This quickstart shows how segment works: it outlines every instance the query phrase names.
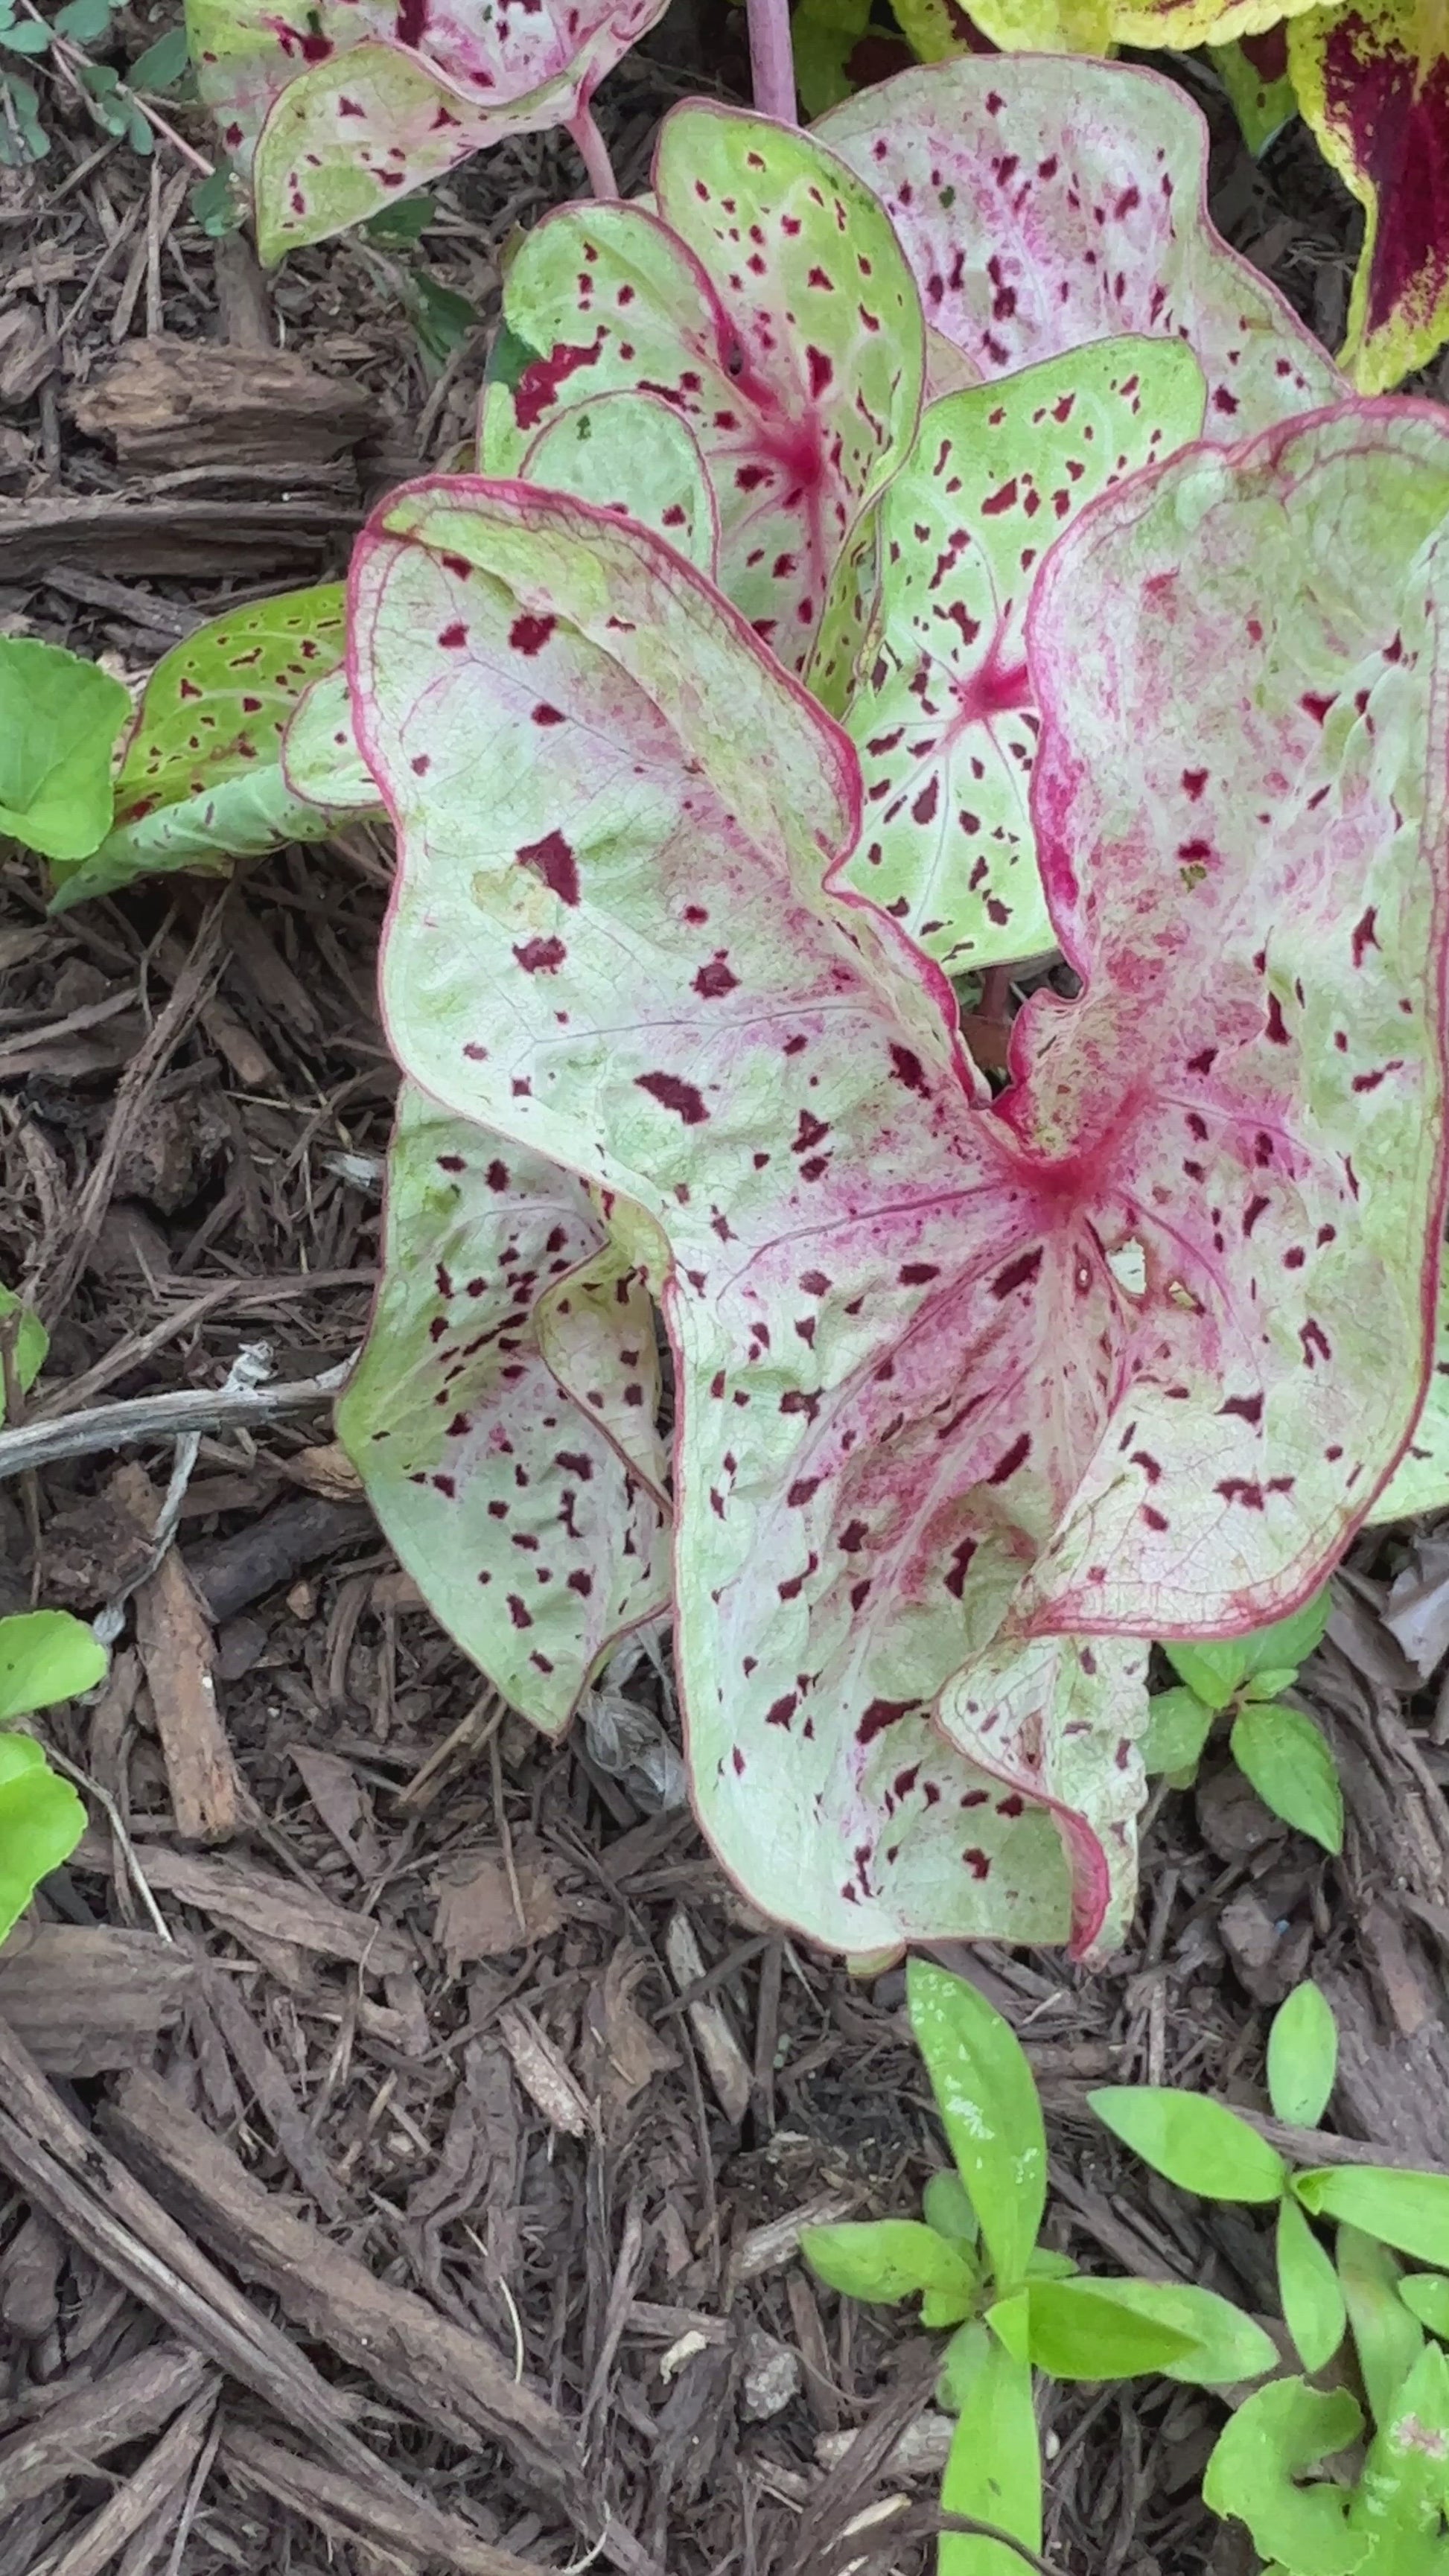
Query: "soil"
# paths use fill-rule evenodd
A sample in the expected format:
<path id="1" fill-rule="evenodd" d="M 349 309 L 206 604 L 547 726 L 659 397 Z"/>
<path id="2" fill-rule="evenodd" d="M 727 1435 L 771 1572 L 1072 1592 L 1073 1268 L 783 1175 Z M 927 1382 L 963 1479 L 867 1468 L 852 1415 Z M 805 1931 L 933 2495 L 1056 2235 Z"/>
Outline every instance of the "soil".
<path id="1" fill-rule="evenodd" d="M 618 2569 L 625 2576 L 819 2576 L 867 2557 L 851 2518 L 890 2495 L 928 2508 L 944 2425 L 930 2404 L 935 2338 L 819 2289 L 794 2254 L 809 2218 L 910 2212 L 944 2149 L 904 2021 L 901 1971 L 863 1980 L 757 1919 L 714 1869 L 680 1795 L 666 1638 L 621 1659 L 569 1742 L 548 1746 L 484 1690 L 380 1541 L 314 1381 L 347 1362 L 366 1326 L 394 1077 L 375 1014 L 374 950 L 390 872 L 381 834 L 361 828 L 220 880 L 186 876 L 47 921 L 39 875 L 22 855 L 0 865 L 0 1274 L 30 1283 L 53 1335 L 35 1420 L 221 1385 L 246 1353 L 292 1393 L 265 1420 L 203 1430 L 160 1566 L 151 1539 L 176 1442 L 62 1457 L 0 1485 L 0 1608 L 124 1604 L 111 1679 L 93 1704 L 55 1712 L 55 1748 L 92 1787 L 92 1830 L 0 1958 L 0 2576 L 221 2576 L 221 2570 Z M 166 134 L 148 162 L 51 87 L 46 160 L 0 177 L 0 626 L 72 645 L 131 677 L 220 604 L 336 572 L 371 499 L 468 440 L 508 240 L 581 183 L 566 140 L 530 137 L 461 172 L 415 249 L 339 239 L 264 281 L 243 241 L 212 241 L 190 211 L 195 170 Z M 1330 1637 L 1302 1683 L 1341 1760 L 1351 1821 L 1341 1862 L 1277 1824 L 1215 1750 L 1194 1795 L 1155 1794 L 1146 1824 L 1141 1914 L 1122 1957 L 1090 1976 L 1047 1954 L 943 1951 L 1018 2027 L 1047 2101 L 1054 2185 L 1048 2235 L 1087 2266 L 1202 2282 L 1271 2314 L 1269 2239 L 1250 2214 L 1176 2194 L 1121 2154 L 1086 2106 L 1094 2083 L 1152 2081 L 1212 2090 L 1261 2119 L 1270 2010 L 1310 1971 L 1340 2012 L 1344 2074 L 1311 2158 L 1444 2160 L 1449 2121 L 1448 1544 L 1419 1526 L 1373 1534 L 1339 1576 Z M 1180 2576 L 1244 2563 L 1196 2493 L 1224 2401 L 1156 2380 L 1099 2389 L 1043 2387 L 1048 2564 L 1065 2576 Z M 1296 126 L 1254 164 L 1201 62 L 1179 69 L 1211 114 L 1216 220 L 1333 346 L 1342 329 L 1359 218 Z M 643 185 L 657 117 L 690 88 L 742 94 L 740 18 L 707 0 L 607 82 L 599 108 L 626 191 Z M 477 314 L 446 357 L 425 356 L 411 315 L 420 268 Z M 925 2513 L 873 2544 L 905 2576 L 931 2560 Z"/>

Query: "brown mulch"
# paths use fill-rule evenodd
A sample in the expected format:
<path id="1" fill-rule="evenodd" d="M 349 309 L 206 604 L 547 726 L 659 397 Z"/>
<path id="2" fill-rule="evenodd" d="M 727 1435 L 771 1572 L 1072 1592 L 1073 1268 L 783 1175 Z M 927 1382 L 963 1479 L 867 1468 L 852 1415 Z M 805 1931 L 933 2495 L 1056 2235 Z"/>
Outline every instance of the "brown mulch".
<path id="1" fill-rule="evenodd" d="M 288 1409 L 201 1437 L 170 1550 L 151 1546 L 175 1445 L 70 1457 L 0 1486 L 0 1607 L 124 1605 L 111 1679 L 93 1705 L 54 1713 L 55 1748 L 93 1786 L 93 1830 L 0 1959 L 0 2576 L 220 2576 L 220 2570 L 619 2569 L 623 2576 L 821 2576 L 866 2550 L 844 2527 L 886 2493 L 926 2506 L 946 2427 L 930 2404 L 933 2338 L 818 2289 L 794 2255 L 806 2219 L 908 2211 L 942 2152 L 893 1971 L 869 1981 L 770 1930 L 722 1880 L 673 1794 L 667 1640 L 629 1657 L 572 1741 L 552 1749 L 489 1698 L 381 1544 L 312 1382 L 346 1362 L 365 1328 L 394 1078 L 374 1009 L 374 948 L 389 876 L 381 838 L 362 830 L 217 882 L 178 879 L 47 922 L 37 874 L 20 858 L 0 867 L 0 1275 L 33 1283 L 53 1340 L 33 1419 L 219 1384 L 263 1343 Z M 447 186 L 418 253 L 333 242 L 265 285 L 242 244 L 210 242 L 189 214 L 190 171 L 165 146 L 150 168 L 49 98 L 52 156 L 0 184 L 0 625 L 102 652 L 132 675 L 222 602 L 337 571 L 369 500 L 467 440 L 506 241 L 577 183 L 559 137 L 512 144 Z M 1267 2239 L 1244 2212 L 1189 2202 L 1128 2163 L 1086 2108 L 1093 2082 L 1154 2080 L 1217 2090 L 1260 2117 L 1267 2016 L 1310 1970 L 1333 1996 L 1345 2036 L 1335 2135 L 1297 2143 L 1306 2156 L 1446 2157 L 1449 1705 L 1444 1540 L 1400 1530 L 1361 1543 L 1306 1689 L 1340 1751 L 1353 1821 L 1341 1865 L 1275 1824 L 1231 1772 L 1211 1765 L 1195 1797 L 1154 1797 L 1140 1919 L 1123 1959 L 1091 1978 L 1048 1956 L 949 1952 L 1019 2028 L 1048 2103 L 1055 2184 L 1049 2233 L 1088 2266 L 1203 2282 L 1272 2312 Z M 1151 2381 L 1043 2393 L 1050 2564 L 1075 2576 L 1170 2576 L 1237 2563 L 1196 2492 L 1223 2402 Z M 1254 167 L 1218 111 L 1217 215 L 1331 343 L 1345 312 L 1357 217 L 1296 131 Z M 625 185 L 641 185 L 653 120 L 693 79 L 668 61 L 702 42 L 717 86 L 739 82 L 739 25 L 716 7 L 610 82 L 605 103 Z M 442 366 L 424 361 L 404 301 L 416 259 L 479 312 L 482 327 Z M 904 2571 L 928 2563 L 920 2511 L 879 2551 Z"/>

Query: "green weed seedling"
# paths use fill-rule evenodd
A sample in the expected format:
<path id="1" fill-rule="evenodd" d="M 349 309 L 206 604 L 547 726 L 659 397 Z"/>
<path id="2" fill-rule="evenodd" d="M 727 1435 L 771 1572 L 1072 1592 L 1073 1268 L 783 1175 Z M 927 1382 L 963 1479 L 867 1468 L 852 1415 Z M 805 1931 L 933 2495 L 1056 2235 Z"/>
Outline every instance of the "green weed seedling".
<path id="1" fill-rule="evenodd" d="M 1271 1811 L 1336 1855 L 1343 1846 L 1343 1802 L 1336 1764 L 1320 1729 L 1308 1715 L 1283 1703 L 1280 1695 L 1293 1684 L 1299 1667 L 1320 1643 L 1331 1607 L 1327 1588 L 1291 1617 L 1243 1637 L 1221 1641 L 1165 1644 L 1164 1649 L 1180 1685 L 1152 1697 L 1144 1756 L 1146 1770 L 1164 1774 L 1173 1788 L 1191 1787 L 1209 1734 L 1220 1721 L 1229 1725 L 1229 1749 L 1236 1764 Z"/>
<path id="2" fill-rule="evenodd" d="M 41 1610 L 0 1619 L 0 1942 L 9 1934 L 42 1879 L 70 1856 L 85 1829 L 86 1812 L 74 1789 L 51 1769 L 39 1744 L 13 1721 L 92 1688 L 105 1677 L 107 1654 L 87 1625 L 63 1611 Z"/>
<path id="3" fill-rule="evenodd" d="M 1044 2125 L 1034 2078 L 1012 2030 L 975 1988 L 917 1959 L 908 1970 L 909 2011 L 955 2163 L 927 2185 L 921 2221 L 889 2220 L 806 2229 L 801 2251 L 822 2281 L 856 2299 L 891 2303 L 919 2293 L 923 2324 L 953 2330 L 942 2359 L 939 2402 L 958 2419 L 940 2496 L 944 2510 L 996 2527 L 1037 2552 L 1043 2538 L 1041 2465 L 1032 2391 L 1034 2369 L 1061 2379 L 1104 2381 L 1157 2372 L 1209 2387 L 1259 2378 L 1276 2364 L 1275 2346 L 1259 2326 L 1212 2292 L 1177 2284 L 1081 2276 L 1069 2257 L 1039 2244 L 1047 2177 Z M 1005 2576 L 1022 2562 L 999 2541 L 952 2534 L 941 2541 L 940 2576 Z"/>
<path id="4" fill-rule="evenodd" d="M 54 861 L 73 863 L 89 856 L 107 835 L 113 813 L 112 754 L 131 707 L 125 687 L 100 668 L 60 648 L 30 639 L 0 636 L 0 832 Z"/>

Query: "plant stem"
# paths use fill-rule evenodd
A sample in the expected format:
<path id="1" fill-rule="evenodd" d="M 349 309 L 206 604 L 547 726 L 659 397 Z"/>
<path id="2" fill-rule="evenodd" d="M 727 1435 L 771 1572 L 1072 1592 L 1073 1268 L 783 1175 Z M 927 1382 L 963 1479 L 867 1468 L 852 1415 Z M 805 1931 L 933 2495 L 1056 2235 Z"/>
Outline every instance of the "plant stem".
<path id="1" fill-rule="evenodd" d="M 599 200 L 618 200 L 620 192 L 605 141 L 589 106 L 584 104 L 566 128 L 583 161 L 595 198 Z"/>
<path id="2" fill-rule="evenodd" d="M 753 101 L 757 111 L 789 125 L 797 122 L 796 89 L 791 38 L 789 0 L 747 0 Z"/>

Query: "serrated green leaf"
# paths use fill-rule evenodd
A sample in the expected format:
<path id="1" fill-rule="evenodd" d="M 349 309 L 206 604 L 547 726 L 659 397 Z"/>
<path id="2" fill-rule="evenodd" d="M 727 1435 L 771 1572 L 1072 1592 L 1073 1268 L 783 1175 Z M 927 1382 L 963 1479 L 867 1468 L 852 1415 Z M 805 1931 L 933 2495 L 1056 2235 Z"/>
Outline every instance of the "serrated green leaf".
<path id="1" fill-rule="evenodd" d="M 76 860 L 96 849 L 110 824 L 112 808 L 111 765 L 113 747 L 131 708 L 122 684 L 96 666 L 62 649 L 28 639 L 0 636 L 0 830 L 51 859 Z"/>
<path id="2" fill-rule="evenodd" d="M 914 2221 L 890 2220 L 805 2228 L 801 2234 L 801 2250 L 808 2264 L 828 2286 L 861 2301 L 892 2303 L 917 2293 L 923 2293 L 932 2311 L 922 2321 L 934 2326 L 956 2323 L 970 2312 L 979 2281 L 975 2266 L 931 2227 Z"/>
<path id="3" fill-rule="evenodd" d="M 1180 1680 L 1215 1714 L 1229 1706 L 1248 1670 L 1246 1638 L 1215 1642 L 1165 1641 L 1163 1651 Z"/>
<path id="4" fill-rule="evenodd" d="M 1322 2369 L 1338 2349 L 1346 2327 L 1347 2313 L 1342 2286 L 1328 2251 L 1318 2239 L 1298 2203 L 1285 2194 L 1277 2213 L 1276 2255 L 1279 2293 L 1284 2319 L 1303 2367 L 1309 2373 Z"/>
<path id="5" fill-rule="evenodd" d="M 1367 2166 L 1314 2168 L 1295 2177 L 1294 2190 L 1305 2209 L 1340 2220 L 1421 2261 L 1442 2267 L 1449 2265 L 1449 2175 Z"/>
<path id="6" fill-rule="evenodd" d="M 1398 2294 L 1408 2311 L 1432 2333 L 1442 2340 L 1449 2340 L 1449 2280 L 1441 2272 L 1406 2274 L 1398 2283 Z"/>
<path id="7" fill-rule="evenodd" d="M 1177 1775 L 1194 1772 L 1213 1721 L 1214 1711 L 1192 1690 L 1185 1686 L 1156 1694 L 1150 1699 L 1148 1728 L 1143 1747 L 1143 1766 L 1149 1774 Z"/>
<path id="8" fill-rule="evenodd" d="M 1229 2108 L 1207 2097 L 1181 2093 L 1168 2087 L 1104 2087 L 1088 2095 L 1089 2104 L 1114 2134 L 1170 2181 L 1207 2197 L 1248 2202 L 1276 2201 L 1280 2196 L 1289 2170 L 1280 2155 Z"/>
<path id="9" fill-rule="evenodd" d="M 974 2249 L 979 2241 L 979 2223 L 975 2209 L 959 2176 L 954 2171 L 942 2170 L 931 2175 L 924 2188 L 922 2206 L 925 2222 L 949 2242 Z"/>
<path id="10" fill-rule="evenodd" d="M 1267 2045 L 1267 2083 L 1273 2109 L 1279 2120 L 1306 2127 L 1316 2126 L 1332 2093 L 1336 2073 L 1338 2038 L 1333 2011 L 1318 1987 L 1307 1980 L 1292 1991 L 1274 2017 Z"/>
<path id="11" fill-rule="evenodd" d="M 942 2481 L 941 2503 L 944 2510 L 994 2524 L 1039 2553 L 1042 2541 L 1041 2469 L 1030 2365 L 1013 2357 L 995 2337 L 988 2337 L 984 2354 L 970 2377 Z M 1020 2556 L 1000 2544 L 964 2534 L 946 2534 L 939 2543 L 938 2576 L 1023 2576 Z"/>
<path id="12" fill-rule="evenodd" d="M 1279 1703 L 1245 1706 L 1233 1723 L 1229 1744 L 1235 1761 L 1265 1804 L 1285 1822 L 1310 1836 L 1331 1854 L 1341 1852 L 1343 1839 L 1343 1798 L 1334 1759 L 1320 1728 L 1304 1713 Z"/>
<path id="13" fill-rule="evenodd" d="M 1138 2313 L 1132 2304 L 1117 2299 L 1118 2283 L 1089 2277 L 1068 2281 L 1033 2281 L 1028 2292 L 1028 2356 L 1034 2365 L 1061 2379 L 1101 2381 L 1161 2371 L 1193 2351 L 1193 2337 L 1160 2318 Z"/>
<path id="14" fill-rule="evenodd" d="M 64 1611 L 40 1610 L 0 1619 L 0 1725 L 95 1687 L 106 1675 L 108 1656 L 90 1627 Z"/>
<path id="15" fill-rule="evenodd" d="M 0 1327 L 12 1318 L 19 1318 L 14 1325 L 13 1367 L 16 1380 L 22 1393 L 28 1392 L 43 1365 L 49 1346 L 49 1335 L 38 1315 L 21 1301 L 14 1291 L 0 1287 Z M 6 1419 L 6 1403 L 4 1375 L 0 1372 L 0 1424 Z"/>
<path id="16" fill-rule="evenodd" d="M 1401 2265 L 1387 2247 L 1351 2225 L 1341 2225 L 1337 2231 L 1336 2262 L 1364 2387 L 1375 2422 L 1386 2422 L 1397 2392 L 1423 2349 L 1423 2332 L 1400 2297 Z"/>
<path id="17" fill-rule="evenodd" d="M 1320 2391 L 1291 2376 L 1253 2393 L 1240 2406 L 1218 2439 L 1203 2479 L 1203 2499 L 1221 2518 L 1245 2521 L 1262 2556 L 1280 2559 L 1300 2576 L 1351 2576 L 1363 2551 L 1347 2529 L 1347 2490 L 1324 2483 L 1303 2487 L 1294 2481 L 1355 2439 L 1363 2423 L 1360 2409 L 1346 2390 Z"/>
<path id="18" fill-rule="evenodd" d="M 25 1734 L 0 1734 L 0 1942 L 5 1939 L 42 1879 L 65 1861 L 83 1834 L 87 1822 L 85 1808 L 73 1788 L 49 1769 L 40 1746 Z M 14 1622 L 0 1622 L 0 1632 Z"/>
<path id="19" fill-rule="evenodd" d="M 908 1966 L 908 1999 L 912 2028 L 923 2057 L 959 2174 L 976 2210 L 996 2281 L 1004 2288 L 1019 2280 L 1035 2243 L 1046 2198 L 1046 2137 L 1034 2079 L 1015 2035 L 977 1989 L 916 1957 Z"/>

